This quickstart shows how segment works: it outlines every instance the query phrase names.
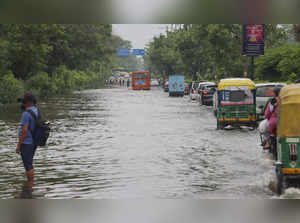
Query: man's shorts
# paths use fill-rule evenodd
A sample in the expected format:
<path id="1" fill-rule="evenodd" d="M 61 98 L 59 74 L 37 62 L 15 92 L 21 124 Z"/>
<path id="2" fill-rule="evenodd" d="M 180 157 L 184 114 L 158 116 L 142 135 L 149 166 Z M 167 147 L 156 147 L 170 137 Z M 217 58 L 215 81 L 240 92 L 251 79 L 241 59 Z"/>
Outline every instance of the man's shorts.
<path id="1" fill-rule="evenodd" d="M 26 171 L 32 170 L 33 168 L 33 158 L 37 147 L 35 145 L 31 144 L 22 144 L 21 149 L 21 155 L 24 167 Z"/>

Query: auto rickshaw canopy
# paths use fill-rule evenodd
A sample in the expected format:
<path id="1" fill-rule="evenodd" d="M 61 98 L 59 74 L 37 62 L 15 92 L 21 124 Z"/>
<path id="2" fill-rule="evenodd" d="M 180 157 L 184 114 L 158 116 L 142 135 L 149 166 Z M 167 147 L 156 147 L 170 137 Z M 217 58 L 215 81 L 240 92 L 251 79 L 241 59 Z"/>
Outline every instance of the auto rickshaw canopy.
<path id="1" fill-rule="evenodd" d="M 278 128 L 277 133 L 278 137 L 299 137 L 300 135 L 300 117 L 299 113 L 300 109 L 300 84 L 292 84 L 294 85 L 289 85 L 281 89 L 279 97 L 279 107 Z"/>
<path id="2" fill-rule="evenodd" d="M 229 78 L 227 79 L 223 79 L 219 82 L 217 91 L 218 90 L 225 90 L 227 86 L 228 87 L 235 86 L 237 87 L 242 86 L 246 86 L 251 90 L 257 89 L 255 84 L 252 80 L 245 78 Z"/>

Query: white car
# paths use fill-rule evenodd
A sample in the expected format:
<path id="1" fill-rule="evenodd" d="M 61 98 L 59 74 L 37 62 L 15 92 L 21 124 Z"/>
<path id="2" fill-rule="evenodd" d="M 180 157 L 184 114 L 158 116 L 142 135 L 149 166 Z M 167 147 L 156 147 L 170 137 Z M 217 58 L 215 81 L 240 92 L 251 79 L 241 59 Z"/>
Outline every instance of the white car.
<path id="1" fill-rule="evenodd" d="M 283 83 L 265 83 L 263 84 L 257 84 L 256 87 L 256 111 L 258 119 L 263 119 L 264 114 L 264 108 L 266 105 L 266 104 L 270 98 L 274 97 L 273 89 L 276 87 L 282 88 L 283 87 L 287 85 Z"/>
<path id="2" fill-rule="evenodd" d="M 159 86 L 160 86 L 159 83 L 160 82 L 156 79 L 151 79 L 151 86 L 156 86 L 154 87 Z"/>
<path id="3" fill-rule="evenodd" d="M 197 89 L 197 93 L 196 100 L 200 102 L 200 96 L 202 87 L 208 85 L 215 85 L 215 83 L 213 82 L 200 82 L 198 85 Z"/>
<path id="4" fill-rule="evenodd" d="M 199 81 L 193 81 L 191 85 L 190 92 L 190 99 L 192 100 L 196 100 L 198 96 L 197 87 L 198 89 Z"/>

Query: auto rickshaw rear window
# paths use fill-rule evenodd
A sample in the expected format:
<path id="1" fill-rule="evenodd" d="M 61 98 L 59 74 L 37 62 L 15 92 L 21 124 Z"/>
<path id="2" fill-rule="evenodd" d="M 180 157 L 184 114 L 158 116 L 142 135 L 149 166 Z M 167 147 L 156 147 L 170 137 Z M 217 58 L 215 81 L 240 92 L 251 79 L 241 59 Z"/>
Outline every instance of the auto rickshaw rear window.
<path id="1" fill-rule="evenodd" d="M 246 96 L 245 92 L 241 90 L 236 90 L 238 91 L 230 91 L 229 101 L 234 102 L 240 102 L 245 100 Z"/>

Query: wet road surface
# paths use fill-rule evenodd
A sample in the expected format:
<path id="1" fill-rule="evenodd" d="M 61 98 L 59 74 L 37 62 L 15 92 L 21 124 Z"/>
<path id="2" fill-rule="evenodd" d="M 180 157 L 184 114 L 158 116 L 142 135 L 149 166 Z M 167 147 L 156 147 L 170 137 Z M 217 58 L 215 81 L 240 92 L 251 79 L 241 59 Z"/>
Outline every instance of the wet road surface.
<path id="1" fill-rule="evenodd" d="M 188 96 L 181 98 L 171 98 L 160 89 L 154 89 L 150 91 L 133 91 L 126 88 L 89 90 L 58 98 L 54 98 L 40 105 L 43 112 L 52 122 L 52 131 L 48 147 L 38 149 L 35 159 L 36 180 L 32 197 L 37 198 L 174 198 L 271 198 L 275 196 L 269 188 L 269 183 L 275 178 L 273 162 L 267 153 L 261 151 L 257 132 L 246 129 L 216 131 L 216 122 L 211 107 L 201 106 L 196 102 L 191 102 Z M 19 197 L 25 180 L 22 163 L 19 156 L 14 152 L 17 140 L 16 131 L 20 115 L 19 109 L 15 106 L 0 114 L 0 198 L 8 198 Z"/>

